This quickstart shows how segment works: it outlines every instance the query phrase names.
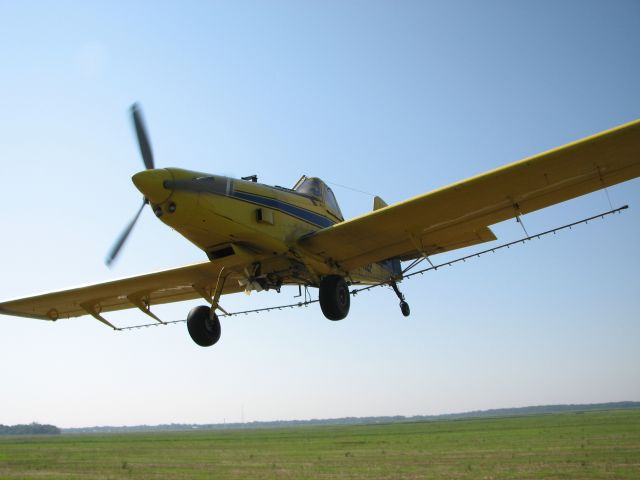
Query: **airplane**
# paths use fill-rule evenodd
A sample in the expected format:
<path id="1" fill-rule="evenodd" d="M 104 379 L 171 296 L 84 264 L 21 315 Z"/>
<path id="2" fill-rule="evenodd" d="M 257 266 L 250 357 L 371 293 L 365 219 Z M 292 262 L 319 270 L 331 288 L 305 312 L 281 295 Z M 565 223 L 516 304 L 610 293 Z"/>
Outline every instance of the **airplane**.
<path id="1" fill-rule="evenodd" d="M 195 264 L 92 285 L 23 298 L 0 303 L 0 314 L 55 321 L 59 319 L 88 315 L 117 330 L 102 314 L 135 307 L 159 324 L 165 323 L 152 312 L 151 306 L 200 298 L 208 304 L 191 308 L 186 320 L 188 332 L 195 343 L 205 348 L 217 343 L 222 333 L 218 312 L 227 313 L 219 303 L 223 294 L 280 289 L 288 285 L 317 288 L 321 311 L 328 320 L 344 320 L 350 309 L 350 286 L 385 284 L 391 286 L 398 297 L 402 314 L 408 316 L 411 309 L 397 286 L 403 277 L 402 263 L 496 240 L 489 226 L 640 176 L 640 119 L 563 146 L 389 206 L 379 197 L 374 197 L 373 211 L 345 221 L 332 190 L 320 178 L 304 176 L 291 188 L 260 184 L 255 175 L 238 179 L 177 168 L 156 168 L 141 108 L 136 103 L 129 109 L 145 169 L 131 178 L 143 197 L 141 205 L 110 251 L 105 262 L 110 265 L 117 256 L 147 204 L 158 219 L 198 247 L 208 259 Z"/>

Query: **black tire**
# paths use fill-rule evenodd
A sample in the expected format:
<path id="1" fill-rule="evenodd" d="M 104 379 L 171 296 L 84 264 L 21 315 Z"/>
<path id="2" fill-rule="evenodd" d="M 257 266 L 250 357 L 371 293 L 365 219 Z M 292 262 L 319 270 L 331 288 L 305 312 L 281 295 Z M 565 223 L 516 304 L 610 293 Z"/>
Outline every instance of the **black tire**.
<path id="1" fill-rule="evenodd" d="M 220 322 L 216 314 L 211 312 L 210 306 L 197 306 L 190 311 L 187 318 L 187 327 L 190 335 L 193 341 L 200 346 L 205 347 L 212 346 L 220 339 L 221 333 L 221 327 Z"/>
<path id="2" fill-rule="evenodd" d="M 348 314 L 350 306 L 350 296 L 348 287 L 344 279 L 337 275 L 332 275 L 322 278 L 319 289 L 319 300 L 322 312 L 327 319 L 335 321 L 344 319 Z"/>
<path id="3" fill-rule="evenodd" d="M 400 303 L 400 307 L 402 314 L 406 317 L 408 317 L 410 314 L 410 308 L 408 303 L 404 301 L 401 301 Z"/>

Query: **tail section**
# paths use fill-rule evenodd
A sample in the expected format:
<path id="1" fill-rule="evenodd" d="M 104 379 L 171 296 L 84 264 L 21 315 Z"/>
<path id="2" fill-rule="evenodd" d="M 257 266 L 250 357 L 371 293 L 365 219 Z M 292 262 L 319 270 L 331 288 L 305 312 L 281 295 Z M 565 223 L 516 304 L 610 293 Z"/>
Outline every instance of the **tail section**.
<path id="1" fill-rule="evenodd" d="M 380 262 L 380 265 L 386 270 L 391 273 L 393 277 L 398 279 L 402 278 L 402 270 L 400 260 L 396 258 Z M 383 199 L 375 195 L 373 203 L 373 210 L 376 211 L 389 205 L 383 200 Z"/>
<path id="2" fill-rule="evenodd" d="M 381 198 L 377 196 L 374 197 L 373 206 L 373 210 L 375 211 L 387 206 L 387 203 Z"/>

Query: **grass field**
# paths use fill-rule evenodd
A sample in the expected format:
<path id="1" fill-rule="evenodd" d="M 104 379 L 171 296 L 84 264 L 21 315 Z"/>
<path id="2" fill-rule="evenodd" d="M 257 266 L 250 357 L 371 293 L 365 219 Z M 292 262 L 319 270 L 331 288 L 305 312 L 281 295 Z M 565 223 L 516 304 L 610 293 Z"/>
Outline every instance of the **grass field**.
<path id="1" fill-rule="evenodd" d="M 640 479 L 640 410 L 613 411 L 379 425 L 214 431 L 200 432 L 137 434 L 69 435 L 45 437 L 0 437 L 0 479 L 71 479 L 75 478 L 126 479 L 264 479 L 290 478 L 419 479 Z"/>

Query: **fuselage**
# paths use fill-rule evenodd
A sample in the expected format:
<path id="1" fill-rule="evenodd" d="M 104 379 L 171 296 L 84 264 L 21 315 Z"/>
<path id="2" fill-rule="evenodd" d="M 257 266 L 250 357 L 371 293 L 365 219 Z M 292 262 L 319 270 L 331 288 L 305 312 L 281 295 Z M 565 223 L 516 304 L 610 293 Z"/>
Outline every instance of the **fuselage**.
<path id="1" fill-rule="evenodd" d="M 148 200 L 157 217 L 205 252 L 211 260 L 229 254 L 232 244 L 259 254 L 264 257 L 260 267 L 264 273 L 294 271 L 293 275 L 281 274 L 283 283 L 301 283 L 315 285 L 321 276 L 331 274 L 347 275 L 353 283 L 371 283 L 384 280 L 389 277 L 389 267 L 375 264 L 350 272 L 341 271 L 340 267 L 322 258 L 315 258 L 300 248 L 298 241 L 301 237 L 343 221 L 342 215 L 331 190 L 320 179 L 303 177 L 293 189 L 265 185 L 258 182 L 172 168 L 142 171 L 133 177 L 133 181 Z"/>

